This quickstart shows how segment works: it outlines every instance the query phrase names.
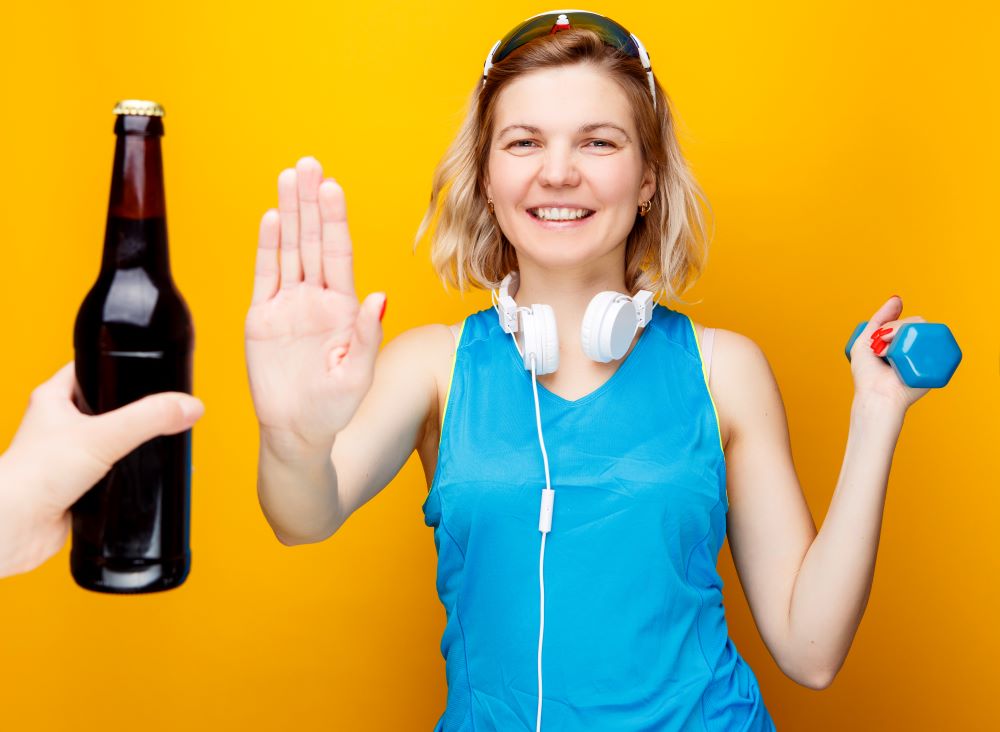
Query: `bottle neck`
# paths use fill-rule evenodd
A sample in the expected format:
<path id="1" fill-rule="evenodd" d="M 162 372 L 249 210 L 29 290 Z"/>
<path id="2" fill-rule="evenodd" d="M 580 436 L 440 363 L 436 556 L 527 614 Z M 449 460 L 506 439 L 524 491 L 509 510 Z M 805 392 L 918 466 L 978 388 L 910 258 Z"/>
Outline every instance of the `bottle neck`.
<path id="1" fill-rule="evenodd" d="M 161 144 L 163 131 L 162 120 L 158 117 L 123 115 L 117 118 L 115 127 L 116 141 L 103 262 L 103 270 L 143 267 L 152 273 L 169 274 Z"/>

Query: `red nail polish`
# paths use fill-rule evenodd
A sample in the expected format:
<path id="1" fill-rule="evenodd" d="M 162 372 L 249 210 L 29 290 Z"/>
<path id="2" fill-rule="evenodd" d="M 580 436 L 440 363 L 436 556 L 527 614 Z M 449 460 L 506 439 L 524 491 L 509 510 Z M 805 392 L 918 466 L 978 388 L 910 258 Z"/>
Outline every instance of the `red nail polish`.
<path id="1" fill-rule="evenodd" d="M 877 356 L 881 357 L 889 345 L 887 341 L 882 341 L 877 344 L 873 345 L 873 350 Z"/>
<path id="2" fill-rule="evenodd" d="M 885 329 L 879 328 L 871 334 L 870 338 L 873 341 L 879 337 L 880 337 L 884 330 Z"/>
<path id="3" fill-rule="evenodd" d="M 387 295 L 385 299 L 384 299 L 379 318 L 380 322 L 383 319 L 387 304 Z"/>
<path id="4" fill-rule="evenodd" d="M 894 329 L 894 328 L 891 327 L 883 329 L 882 337 L 883 335 L 883 337 L 892 333 Z"/>

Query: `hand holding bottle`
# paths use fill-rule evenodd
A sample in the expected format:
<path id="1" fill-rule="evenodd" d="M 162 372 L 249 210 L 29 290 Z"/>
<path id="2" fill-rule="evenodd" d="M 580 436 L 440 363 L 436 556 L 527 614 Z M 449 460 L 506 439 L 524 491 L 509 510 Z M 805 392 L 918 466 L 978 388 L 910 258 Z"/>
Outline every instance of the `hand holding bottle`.
<path id="1" fill-rule="evenodd" d="M 262 435 L 272 449 L 290 458 L 319 449 L 329 451 L 337 433 L 350 421 L 372 383 L 375 362 L 382 336 L 381 320 L 386 296 L 374 292 L 360 304 L 354 290 L 352 250 L 343 191 L 333 179 L 323 180 L 321 165 L 309 156 L 278 175 L 279 207 L 266 212 L 261 220 L 253 296 L 246 320 L 246 355 L 251 392 Z"/>
<path id="2" fill-rule="evenodd" d="M 72 402 L 76 384 L 71 362 L 33 391 L 29 407 L 8 450 L 0 456 L 0 577 L 31 570 L 57 552 L 65 542 L 70 522 L 69 507 L 106 474 L 114 463 L 143 443 L 159 435 L 175 434 L 191 428 L 204 411 L 203 403 L 190 395 L 171 392 L 155 394 L 99 416 L 83 415 Z"/>

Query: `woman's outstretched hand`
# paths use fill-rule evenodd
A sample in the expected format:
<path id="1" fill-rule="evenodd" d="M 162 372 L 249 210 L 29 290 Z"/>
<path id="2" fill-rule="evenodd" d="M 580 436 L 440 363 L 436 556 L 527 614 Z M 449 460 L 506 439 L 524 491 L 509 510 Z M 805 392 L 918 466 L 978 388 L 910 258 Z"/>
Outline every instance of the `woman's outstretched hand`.
<path id="1" fill-rule="evenodd" d="M 923 317 L 915 316 L 899 319 L 903 306 L 900 296 L 892 296 L 873 315 L 862 333 L 858 337 L 851 349 L 851 368 L 855 386 L 855 397 L 871 398 L 903 413 L 914 403 L 928 392 L 929 388 L 915 388 L 907 386 L 899 377 L 890 365 L 884 362 L 880 357 L 898 332 L 901 325 L 913 322 L 927 322 Z M 881 330 L 880 334 L 873 339 L 872 335 Z"/>
<path id="2" fill-rule="evenodd" d="M 266 212 L 261 219 L 252 302 L 246 318 L 246 355 L 251 392 L 262 436 L 274 451 L 293 459 L 304 451 L 329 450 L 337 433 L 348 424 L 372 383 L 375 361 L 382 338 L 381 318 L 385 301 L 384 293 L 372 293 L 360 304 L 354 290 L 353 259 L 343 190 L 333 179 L 324 179 L 320 163 L 308 156 L 278 176 L 279 207 Z"/>

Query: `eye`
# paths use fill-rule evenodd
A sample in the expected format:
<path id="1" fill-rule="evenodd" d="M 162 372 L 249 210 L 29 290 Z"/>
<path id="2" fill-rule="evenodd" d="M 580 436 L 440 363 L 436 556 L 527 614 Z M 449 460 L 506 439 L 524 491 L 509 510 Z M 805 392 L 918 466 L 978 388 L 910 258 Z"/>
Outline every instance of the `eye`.
<path id="1" fill-rule="evenodd" d="M 596 139 L 594 140 L 590 140 L 588 144 L 601 149 L 613 149 L 617 147 L 614 143 L 608 140 L 600 139 Z"/>
<path id="2" fill-rule="evenodd" d="M 527 139 L 521 139 L 519 140 L 515 140 L 510 143 L 505 147 L 508 149 L 514 148 L 523 149 L 527 149 L 536 144 L 533 140 Z"/>

